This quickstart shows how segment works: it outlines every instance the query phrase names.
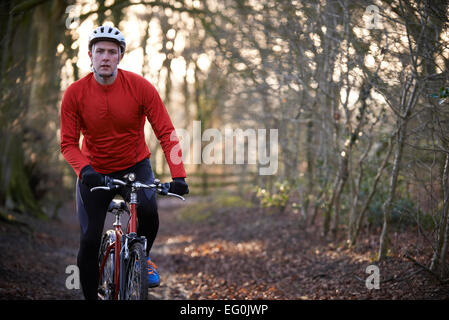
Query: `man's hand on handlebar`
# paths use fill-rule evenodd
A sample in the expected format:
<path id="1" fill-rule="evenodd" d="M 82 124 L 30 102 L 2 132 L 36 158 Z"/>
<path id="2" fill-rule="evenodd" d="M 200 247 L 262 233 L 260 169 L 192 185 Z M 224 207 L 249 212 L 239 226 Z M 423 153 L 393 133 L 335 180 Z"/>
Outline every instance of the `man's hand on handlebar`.
<path id="1" fill-rule="evenodd" d="M 185 178 L 173 178 L 173 181 L 169 183 L 169 187 L 168 192 L 176 194 L 181 196 L 189 193 L 189 189 L 187 183 L 185 182 Z"/>
<path id="2" fill-rule="evenodd" d="M 104 186 L 105 184 L 105 179 L 103 175 L 95 171 L 91 165 L 86 165 L 88 166 L 83 167 L 80 173 L 81 181 L 83 183 L 90 188 L 96 187 L 99 186 Z"/>

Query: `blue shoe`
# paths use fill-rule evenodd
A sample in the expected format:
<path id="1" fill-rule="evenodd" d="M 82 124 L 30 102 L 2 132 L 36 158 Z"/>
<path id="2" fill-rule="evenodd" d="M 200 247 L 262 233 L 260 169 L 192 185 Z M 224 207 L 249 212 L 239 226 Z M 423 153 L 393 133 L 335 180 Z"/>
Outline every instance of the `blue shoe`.
<path id="1" fill-rule="evenodd" d="M 159 286 L 160 282 L 160 278 L 156 270 L 157 269 L 156 265 L 152 262 L 150 258 L 148 256 L 147 260 L 148 280 L 148 287 L 150 288 Z"/>

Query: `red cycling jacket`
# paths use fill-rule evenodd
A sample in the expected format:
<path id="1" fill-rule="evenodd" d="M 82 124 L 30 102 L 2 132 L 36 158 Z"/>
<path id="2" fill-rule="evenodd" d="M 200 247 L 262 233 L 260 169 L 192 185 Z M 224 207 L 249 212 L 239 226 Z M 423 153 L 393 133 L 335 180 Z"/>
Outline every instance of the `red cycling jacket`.
<path id="1" fill-rule="evenodd" d="M 79 177 L 82 167 L 90 164 L 96 171 L 105 174 L 125 169 L 150 156 L 150 152 L 145 141 L 144 131 L 145 117 L 149 121 L 161 145 L 168 163 L 172 177 L 186 177 L 181 157 L 181 149 L 171 121 L 164 105 L 154 86 L 141 76 L 118 68 L 117 78 L 112 85 L 101 85 L 95 80 L 93 72 L 73 83 L 68 87 L 64 94 L 61 106 L 61 151 L 65 159 L 72 167 Z M 79 146 L 80 132 L 84 135 L 81 150 Z M 171 154 L 176 156 L 171 159 Z"/>

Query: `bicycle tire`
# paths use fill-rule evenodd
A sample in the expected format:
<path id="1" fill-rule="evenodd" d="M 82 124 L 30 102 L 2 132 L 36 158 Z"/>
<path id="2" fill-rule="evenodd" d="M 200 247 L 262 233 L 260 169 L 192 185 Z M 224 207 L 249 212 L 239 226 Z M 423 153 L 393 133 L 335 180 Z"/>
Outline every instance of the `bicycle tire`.
<path id="1" fill-rule="evenodd" d="M 125 292 L 124 299 L 129 300 L 147 300 L 148 296 L 148 289 L 147 268 L 146 257 L 143 244 L 139 242 L 134 242 L 131 246 L 129 250 L 129 258 L 126 265 Z"/>
<path id="2" fill-rule="evenodd" d="M 107 259 L 105 263 L 104 268 L 99 280 L 98 289 L 98 298 L 102 300 L 110 300 L 114 299 L 114 292 L 115 288 L 114 281 L 114 261 L 115 253 L 113 248 L 109 253 Z M 101 268 L 102 263 L 108 247 L 111 244 L 115 241 L 115 230 L 108 230 L 103 236 L 99 254 L 99 268 Z"/>

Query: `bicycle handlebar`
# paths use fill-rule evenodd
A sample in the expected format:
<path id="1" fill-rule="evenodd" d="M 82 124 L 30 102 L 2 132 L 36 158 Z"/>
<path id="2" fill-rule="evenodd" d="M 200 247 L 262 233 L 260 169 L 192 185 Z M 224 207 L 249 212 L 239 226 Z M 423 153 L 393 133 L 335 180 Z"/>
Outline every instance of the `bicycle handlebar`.
<path id="1" fill-rule="evenodd" d="M 176 197 L 184 201 L 185 201 L 185 198 L 179 195 L 174 193 L 170 193 L 158 179 L 155 179 L 156 184 L 153 183 L 148 185 L 137 181 L 127 183 L 119 179 L 109 178 L 111 177 L 105 177 L 105 182 L 106 186 L 101 186 L 95 187 L 90 189 L 91 192 L 98 190 L 112 190 L 116 186 L 129 186 L 137 189 L 146 188 L 155 190 L 159 194 L 163 195 Z"/>

